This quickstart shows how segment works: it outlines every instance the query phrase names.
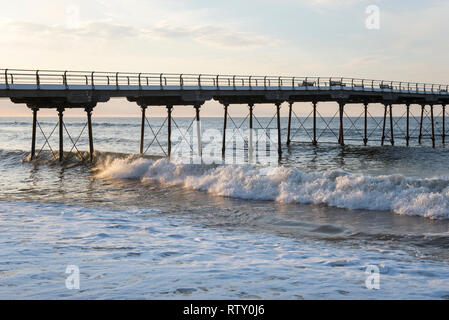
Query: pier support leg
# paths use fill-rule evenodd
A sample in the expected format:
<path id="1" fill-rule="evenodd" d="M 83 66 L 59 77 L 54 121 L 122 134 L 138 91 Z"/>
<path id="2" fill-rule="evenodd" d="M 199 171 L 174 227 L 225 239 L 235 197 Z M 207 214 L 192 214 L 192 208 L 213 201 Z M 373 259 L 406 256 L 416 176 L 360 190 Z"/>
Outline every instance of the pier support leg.
<path id="1" fill-rule="evenodd" d="M 145 129 L 146 111 L 147 106 L 142 106 L 141 109 L 141 131 L 140 148 L 140 154 L 142 155 L 144 151 L 144 145 Z"/>
<path id="2" fill-rule="evenodd" d="M 200 115 L 200 109 L 201 105 L 197 104 L 194 106 L 196 113 L 196 122 L 197 140 L 197 149 L 198 155 L 201 159 L 202 155 L 202 149 L 201 134 Z"/>
<path id="3" fill-rule="evenodd" d="M 364 136 L 363 143 L 364 141 L 364 146 L 367 146 L 368 139 L 367 130 L 368 108 L 368 103 L 364 103 Z"/>
<path id="4" fill-rule="evenodd" d="M 287 143 L 286 141 L 287 146 L 290 146 L 291 140 L 291 128 L 292 110 L 293 102 L 289 102 L 289 111 L 288 124 L 287 139 Z"/>
<path id="5" fill-rule="evenodd" d="M 248 159 L 249 163 L 251 163 L 253 159 L 253 112 L 254 104 L 250 103 L 249 105 L 248 103 L 249 109 L 249 132 L 248 151 Z"/>
<path id="6" fill-rule="evenodd" d="M 420 121 L 419 132 L 418 143 L 421 144 L 422 140 L 422 135 L 423 123 L 424 113 L 425 105 L 422 105 L 421 108 L 421 116 Z"/>
<path id="7" fill-rule="evenodd" d="M 278 153 L 279 159 L 282 155 L 282 145 L 281 130 L 280 115 L 280 111 L 281 103 L 276 103 L 277 113 L 277 120 L 278 138 Z"/>
<path id="8" fill-rule="evenodd" d="M 383 122 L 382 133 L 381 142 L 381 146 L 384 146 L 385 137 L 386 121 L 387 111 L 388 105 L 384 105 L 384 113 Z"/>
<path id="9" fill-rule="evenodd" d="M 406 107 L 406 137 L 405 135 L 406 143 L 407 148 L 409 145 L 410 136 L 409 133 L 409 127 L 410 109 L 410 104 L 407 104 Z"/>
<path id="10" fill-rule="evenodd" d="M 63 146 L 63 133 L 64 127 L 63 116 L 64 108 L 58 108 L 59 126 L 59 161 L 62 162 L 63 160 L 63 151 L 64 153 Z"/>
<path id="11" fill-rule="evenodd" d="M 33 109 L 32 107 L 33 115 L 32 133 L 31 152 L 31 160 L 33 160 L 35 159 L 36 147 L 35 149 L 36 143 L 36 135 L 37 117 L 37 112 L 39 109 L 34 107 Z"/>
<path id="12" fill-rule="evenodd" d="M 340 120 L 339 135 L 339 144 L 342 146 L 344 146 L 344 130 L 343 125 L 344 109 L 345 103 L 341 102 L 339 102 L 339 116 Z"/>
<path id="13" fill-rule="evenodd" d="M 222 158 L 225 159 L 226 147 L 226 134 L 227 126 L 228 110 L 229 104 L 224 104 L 224 112 L 223 127 L 222 146 Z"/>
<path id="14" fill-rule="evenodd" d="M 167 110 L 167 155 L 169 159 L 171 156 L 171 143 L 172 145 L 171 137 L 172 127 L 171 129 L 172 121 L 172 111 L 173 107 L 172 105 L 168 105 L 166 106 Z"/>
<path id="15" fill-rule="evenodd" d="M 89 148 L 90 162 L 93 162 L 94 151 L 93 138 L 92 122 L 91 119 L 92 113 L 92 109 L 93 108 L 89 107 L 85 109 L 87 116 L 88 128 L 89 144 Z"/>
<path id="16" fill-rule="evenodd" d="M 393 147 L 394 145 L 394 126 L 393 117 L 392 108 L 392 104 L 389 105 L 390 121 L 390 142 Z"/>
<path id="17" fill-rule="evenodd" d="M 446 137 L 445 130 L 445 121 L 446 109 L 446 105 L 442 105 L 442 144 L 445 144 L 445 135 Z"/>
<path id="18" fill-rule="evenodd" d="M 432 105 L 430 105 L 431 119 L 431 133 L 432 147 L 435 148 L 435 138 L 434 121 L 434 106 Z"/>
<path id="19" fill-rule="evenodd" d="M 313 101 L 313 139 L 312 143 L 315 147 L 317 144 L 317 121 L 316 123 L 317 117 L 317 102 L 315 101 Z"/>

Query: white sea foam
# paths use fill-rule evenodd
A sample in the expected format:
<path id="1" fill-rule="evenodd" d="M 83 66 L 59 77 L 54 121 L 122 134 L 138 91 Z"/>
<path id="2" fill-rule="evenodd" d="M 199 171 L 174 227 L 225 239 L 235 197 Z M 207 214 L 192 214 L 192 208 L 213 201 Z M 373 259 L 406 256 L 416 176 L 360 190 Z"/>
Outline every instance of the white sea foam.
<path id="1" fill-rule="evenodd" d="M 0 202 L 0 247 L 1 283 L 0 299 L 210 299 L 316 299 L 445 299 L 449 293 L 449 270 L 447 261 L 434 261 L 416 258 L 401 250 L 392 250 L 364 245 L 363 250 L 330 242 L 310 241 L 265 233 L 251 233 L 219 228 L 204 228 L 180 216 L 170 217 L 152 209 L 111 210 L 103 207 L 68 206 L 63 204 L 23 202 Z M 379 266 L 381 274 L 380 290 L 367 290 L 365 286 L 367 265 Z M 80 290 L 67 290 L 65 286 L 67 264 L 80 267 Z"/>
<path id="2" fill-rule="evenodd" d="M 422 179 L 406 177 L 399 175 L 371 176 L 340 171 L 312 172 L 306 172 L 293 168 L 281 167 L 257 168 L 247 165 L 225 165 L 216 167 L 201 165 L 172 163 L 164 159 L 153 161 L 141 158 L 136 158 L 107 160 L 102 164 L 98 176 L 104 178 L 118 178 L 152 180 L 168 185 L 178 185 L 188 188 L 210 192 L 217 195 L 247 199 L 320 204 L 349 209 L 360 209 L 384 211 L 392 211 L 398 214 L 421 216 L 433 219 L 449 219 L 449 180 L 444 178 L 428 178 Z"/>

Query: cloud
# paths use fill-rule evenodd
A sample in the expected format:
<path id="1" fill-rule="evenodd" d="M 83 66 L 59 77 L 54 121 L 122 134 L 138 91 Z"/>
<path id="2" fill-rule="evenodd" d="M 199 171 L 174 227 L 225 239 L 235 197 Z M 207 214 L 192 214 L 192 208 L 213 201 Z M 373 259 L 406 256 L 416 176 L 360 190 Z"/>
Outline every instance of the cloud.
<path id="1" fill-rule="evenodd" d="M 364 5 L 373 4 L 378 2 L 382 0 L 275 0 L 277 1 L 270 0 L 266 0 L 264 1 L 277 3 L 281 2 L 291 4 L 298 4 L 311 6 L 324 7 L 336 7 L 346 5 L 344 6 L 351 5 Z"/>
<path id="2" fill-rule="evenodd" d="M 306 2 L 318 5 L 334 5 L 332 6 L 345 5 L 354 4 L 365 3 L 368 1 L 366 0 L 309 0 Z"/>
<path id="3" fill-rule="evenodd" d="M 190 26 L 175 26 L 164 24 L 146 31 L 157 37 L 171 39 L 189 39 L 212 46 L 216 46 L 226 48 L 232 48 L 259 47 L 276 45 L 279 41 L 266 36 L 224 27 L 206 25 Z"/>
<path id="4" fill-rule="evenodd" d="M 107 41 L 111 40 L 116 41 L 141 38 L 141 39 L 162 40 L 177 40 L 194 41 L 205 45 L 231 49 L 236 48 L 241 49 L 276 45 L 278 41 L 267 36 L 226 27 L 206 25 L 176 26 L 165 23 L 141 28 L 122 24 L 118 24 L 108 21 L 94 21 L 82 23 L 79 28 L 71 29 L 61 25 L 50 25 L 28 22 L 20 22 L 16 21 L 7 23 L 2 29 L 11 37 L 15 37 L 19 36 L 23 38 L 31 37 L 35 38 L 44 37 L 48 39 L 74 38 L 75 39 L 97 39 Z"/>

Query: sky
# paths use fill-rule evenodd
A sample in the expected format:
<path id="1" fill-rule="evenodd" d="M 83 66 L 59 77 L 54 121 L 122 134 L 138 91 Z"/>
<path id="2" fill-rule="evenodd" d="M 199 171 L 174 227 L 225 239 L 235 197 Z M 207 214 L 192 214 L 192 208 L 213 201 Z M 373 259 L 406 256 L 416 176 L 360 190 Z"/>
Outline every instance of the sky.
<path id="1" fill-rule="evenodd" d="M 125 0 L 19 0 L 11 1 L 1 0 L 0 21 L 0 68 L 147 72 L 229 74 L 281 75 L 290 76 L 353 77 L 448 84 L 449 70 L 448 54 L 449 49 L 448 32 L 449 1 L 437 0 L 243 0 L 214 1 L 210 0 Z M 139 107 L 123 100 L 115 99 L 107 103 L 98 105 L 93 116 L 139 116 Z M 12 104 L 9 100 L 0 100 L 0 116 L 32 115 L 25 106 Z M 202 109 L 203 116 L 222 116 L 222 107 L 216 102 L 207 102 Z M 367 28 L 367 22 L 372 16 L 366 8 L 373 5 L 379 7 L 379 28 Z M 193 115 L 193 108 L 182 107 L 177 113 L 182 116 Z M 255 106 L 264 115 L 271 115 L 275 108 Z M 323 113 L 333 114 L 335 106 L 325 105 Z M 66 111 L 67 116 L 82 115 L 81 111 Z M 163 108 L 156 108 L 153 113 L 162 116 Z M 55 111 L 43 111 L 42 115 L 56 115 Z M 244 108 L 233 108 L 237 116 Z"/>

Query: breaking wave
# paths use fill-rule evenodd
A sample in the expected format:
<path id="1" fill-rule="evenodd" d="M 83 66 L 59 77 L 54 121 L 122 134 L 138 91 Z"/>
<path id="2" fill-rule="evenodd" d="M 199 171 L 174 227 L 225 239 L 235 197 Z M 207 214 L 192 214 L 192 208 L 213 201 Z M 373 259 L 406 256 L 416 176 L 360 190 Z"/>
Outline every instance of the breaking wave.
<path id="1" fill-rule="evenodd" d="M 136 179 L 156 181 L 166 185 L 178 185 L 192 189 L 205 191 L 217 195 L 244 199 L 269 200 L 287 203 L 319 204 L 348 209 L 360 209 L 380 211 L 391 211 L 397 214 L 419 216 L 435 219 L 449 219 L 449 180 L 445 178 L 412 178 L 399 175 L 372 176 L 341 171 L 311 172 L 302 171 L 296 168 L 278 167 L 257 168 L 249 165 L 225 165 L 217 166 L 193 164 L 182 164 L 170 162 L 166 159 L 152 160 L 141 158 L 107 158 L 98 165 L 97 177 L 104 178 Z"/>

